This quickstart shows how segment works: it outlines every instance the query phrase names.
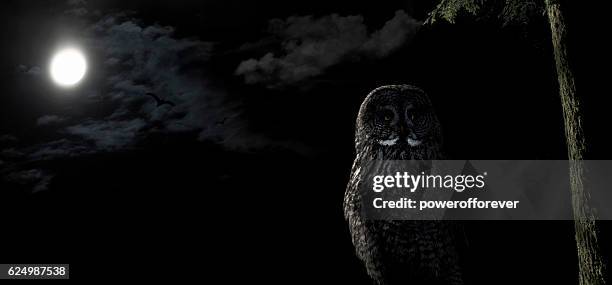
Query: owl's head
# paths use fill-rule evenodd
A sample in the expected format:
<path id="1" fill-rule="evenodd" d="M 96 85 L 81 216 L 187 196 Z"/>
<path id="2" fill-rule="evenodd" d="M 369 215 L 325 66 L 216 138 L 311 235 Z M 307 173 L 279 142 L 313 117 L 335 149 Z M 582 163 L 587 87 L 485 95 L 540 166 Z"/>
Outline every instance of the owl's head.
<path id="1" fill-rule="evenodd" d="M 360 143 L 364 143 L 385 148 L 393 148 L 412 149 L 441 144 L 441 132 L 438 119 L 433 109 L 427 94 L 419 88 L 408 85 L 389 85 L 377 88 L 370 93 L 361 105 L 357 121 L 357 131 L 356 135 L 358 148 Z"/>

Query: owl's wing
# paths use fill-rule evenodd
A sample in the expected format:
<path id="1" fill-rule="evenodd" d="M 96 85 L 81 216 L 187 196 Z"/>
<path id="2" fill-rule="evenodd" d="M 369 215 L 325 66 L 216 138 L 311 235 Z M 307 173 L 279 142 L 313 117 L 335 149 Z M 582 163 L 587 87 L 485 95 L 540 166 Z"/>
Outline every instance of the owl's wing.
<path id="1" fill-rule="evenodd" d="M 368 275 L 378 284 L 383 284 L 383 278 L 384 264 L 381 252 L 379 235 L 375 229 L 374 221 L 370 221 L 366 220 L 361 211 L 361 198 L 359 190 L 362 175 L 362 171 L 360 163 L 360 157 L 358 154 L 352 168 L 351 174 L 344 198 L 344 217 L 348 224 L 352 242 L 355 248 L 356 255 L 365 265 Z"/>

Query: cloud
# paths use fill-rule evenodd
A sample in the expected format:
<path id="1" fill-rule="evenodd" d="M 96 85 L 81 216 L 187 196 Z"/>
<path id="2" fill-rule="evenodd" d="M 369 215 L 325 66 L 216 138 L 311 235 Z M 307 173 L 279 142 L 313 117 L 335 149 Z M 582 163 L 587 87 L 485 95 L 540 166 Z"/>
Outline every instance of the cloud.
<path id="1" fill-rule="evenodd" d="M 64 14 L 77 17 L 83 17 L 88 15 L 89 11 L 86 7 L 88 3 L 84 0 L 70 0 L 66 1 L 66 6 L 67 4 L 68 8 L 64 13 Z"/>
<path id="2" fill-rule="evenodd" d="M 373 33 L 368 41 L 363 44 L 363 50 L 368 54 L 370 54 L 376 57 L 385 57 L 413 38 L 422 23 L 411 17 L 402 10 L 397 10 L 393 18 L 386 22 L 384 26 L 379 30 Z"/>
<path id="3" fill-rule="evenodd" d="M 3 134 L 5 135 L 0 135 L 0 143 L 6 144 L 10 144 L 15 143 L 19 141 L 18 138 L 13 135 L 9 134 Z"/>
<path id="4" fill-rule="evenodd" d="M 66 133 L 78 136 L 93 142 L 99 149 L 107 151 L 129 146 L 141 138 L 145 138 L 149 132 L 179 133 L 184 132 L 197 132 L 199 140 L 216 142 L 228 148 L 245 150 L 263 147 L 293 147 L 291 143 L 267 139 L 263 136 L 249 131 L 248 122 L 240 116 L 243 107 L 240 102 L 230 100 L 225 91 L 211 86 L 205 76 L 205 66 L 211 56 L 214 44 L 193 38 L 177 38 L 173 27 L 160 25 L 144 25 L 137 19 L 124 16 L 120 14 L 103 18 L 90 27 L 91 44 L 104 58 L 105 69 L 110 70 L 109 74 L 105 80 L 105 92 L 100 95 L 103 100 L 114 102 L 117 106 L 111 114 L 85 123 L 65 128 Z M 155 100 L 145 93 L 151 92 L 166 100 L 174 102 L 176 107 L 167 106 L 157 107 Z"/>
<path id="5" fill-rule="evenodd" d="M 79 136 L 94 143 L 99 150 L 110 151 L 120 149 L 129 145 L 136 139 L 140 132 L 146 125 L 144 120 L 137 118 L 136 119 L 121 121 L 90 121 L 73 126 L 68 127 L 64 130 L 69 134 Z"/>
<path id="6" fill-rule="evenodd" d="M 142 25 L 137 19 L 127 18 L 121 15 L 114 15 L 103 18 L 88 28 L 89 42 L 93 49 L 103 56 L 104 69 L 108 70 L 105 87 L 106 92 L 103 96 L 124 103 L 145 102 L 149 97 L 143 96 L 145 92 L 154 92 L 179 104 L 186 100 L 179 95 L 203 91 L 201 86 L 197 86 L 202 79 L 198 77 L 198 68 L 194 68 L 194 63 L 202 63 L 209 59 L 213 44 L 190 38 L 175 38 L 173 27 L 156 25 Z"/>
<path id="7" fill-rule="evenodd" d="M 39 118 L 38 118 L 36 122 L 38 126 L 45 126 L 58 124 L 63 122 L 67 120 L 65 119 L 67 118 L 55 115 L 46 115 Z"/>
<path id="8" fill-rule="evenodd" d="M 1 155 L 6 158 L 10 158 L 14 159 L 15 158 L 19 158 L 25 156 L 25 153 L 13 147 L 12 148 L 2 149 L 4 150 L 0 151 L 0 155 Z"/>
<path id="9" fill-rule="evenodd" d="M 18 184 L 32 186 L 32 192 L 37 192 L 47 190 L 50 183 L 54 175 L 48 173 L 40 169 L 32 169 L 30 170 L 26 170 L 9 173 L 6 177 L 7 180 Z"/>
<path id="10" fill-rule="evenodd" d="M 262 83 L 270 87 L 281 87 L 285 85 L 290 85 L 321 74 L 328 68 L 348 60 L 365 57 L 374 58 L 385 57 L 409 41 L 416 33 L 421 23 L 402 11 L 395 11 L 394 17 L 385 23 L 382 28 L 369 34 L 362 15 L 346 16 L 341 16 L 334 14 L 319 18 L 315 18 L 311 16 L 290 17 L 286 20 L 275 19 L 270 22 L 270 30 L 273 35 L 281 39 L 281 52 L 277 55 L 271 51 L 258 59 L 252 58 L 241 62 L 235 70 L 235 74 L 244 77 L 245 82 L 249 84 Z"/>
<path id="11" fill-rule="evenodd" d="M 34 160 L 50 160 L 58 158 L 70 157 L 74 157 L 86 154 L 94 153 L 95 149 L 86 144 L 81 141 L 75 141 L 64 138 L 59 140 L 48 142 L 41 145 L 36 146 L 28 157 Z"/>
<path id="12" fill-rule="evenodd" d="M 17 67 L 18 72 L 31 76 L 38 76 L 42 74 L 42 68 L 38 66 L 29 66 L 22 64 Z"/>

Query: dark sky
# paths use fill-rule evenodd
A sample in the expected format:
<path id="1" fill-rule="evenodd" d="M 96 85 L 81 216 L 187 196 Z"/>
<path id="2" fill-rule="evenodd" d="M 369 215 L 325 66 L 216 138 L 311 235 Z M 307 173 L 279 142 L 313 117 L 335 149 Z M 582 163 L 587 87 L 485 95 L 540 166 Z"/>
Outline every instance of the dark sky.
<path id="1" fill-rule="evenodd" d="M 370 90 L 383 84 L 408 83 L 422 87 L 431 97 L 443 127 L 447 154 L 454 159 L 565 159 L 561 110 L 546 19 L 537 16 L 526 26 L 503 26 L 496 17 L 461 17 L 456 24 L 421 25 L 432 5 L 422 1 L 172 1 L 4 1 L 0 16 L 3 41 L 0 66 L 0 191 L 7 218 L 14 222 L 52 219 L 38 227 L 17 224 L 12 240 L 30 248 L 25 255 L 15 251 L 7 256 L 33 257 L 38 262 L 68 262 L 83 265 L 95 255 L 122 254 L 135 262 L 145 257 L 179 259 L 218 250 L 213 256 L 237 271 L 250 266 L 252 274 L 267 275 L 252 265 L 265 254 L 290 263 L 284 264 L 287 276 L 318 276 L 328 274 L 348 280 L 367 280 L 352 254 L 341 211 L 342 196 L 352 160 L 354 122 L 359 105 Z M 569 46 L 584 107 L 590 159 L 610 158 L 605 132 L 607 97 L 604 75 L 593 69 L 607 58 L 600 35 L 609 30 L 590 7 L 571 4 L 567 12 L 570 28 Z M 83 82 L 69 91 L 56 86 L 49 80 L 48 65 L 53 52 L 66 43 L 83 48 L 90 68 Z M 574 278 L 571 224 L 548 225 L 563 238 L 531 257 L 535 265 L 558 247 L 566 249 L 557 265 Z M 517 251 L 515 258 L 534 248 L 525 235 L 503 236 L 501 241 L 520 240 L 510 248 Z M 56 241 L 60 246 L 37 250 L 31 247 L 37 240 Z M 177 104 L 157 108 L 148 91 Z M 320 254 L 333 255 L 313 269 L 312 261 Z M 486 244 L 475 251 L 485 254 L 489 240 L 476 239 Z M 545 243 L 550 236 L 535 237 L 535 241 Z M 515 279 L 522 282 L 529 270 Z M 509 274 L 491 267 L 492 273 Z"/>

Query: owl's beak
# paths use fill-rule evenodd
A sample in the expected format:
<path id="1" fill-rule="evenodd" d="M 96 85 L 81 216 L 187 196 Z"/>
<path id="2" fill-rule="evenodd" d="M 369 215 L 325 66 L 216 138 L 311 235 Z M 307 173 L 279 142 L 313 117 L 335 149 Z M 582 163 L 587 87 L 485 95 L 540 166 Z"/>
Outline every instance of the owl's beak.
<path id="1" fill-rule="evenodd" d="M 406 142 L 411 146 L 417 146 L 421 144 L 421 141 L 413 131 L 407 126 L 403 124 L 400 124 L 399 135 L 400 139 L 402 142 Z"/>
<path id="2" fill-rule="evenodd" d="M 412 138 L 412 139 L 416 139 L 416 137 L 413 132 L 409 129 L 409 127 L 404 124 L 400 124 L 399 129 L 399 135 L 401 139 Z"/>

